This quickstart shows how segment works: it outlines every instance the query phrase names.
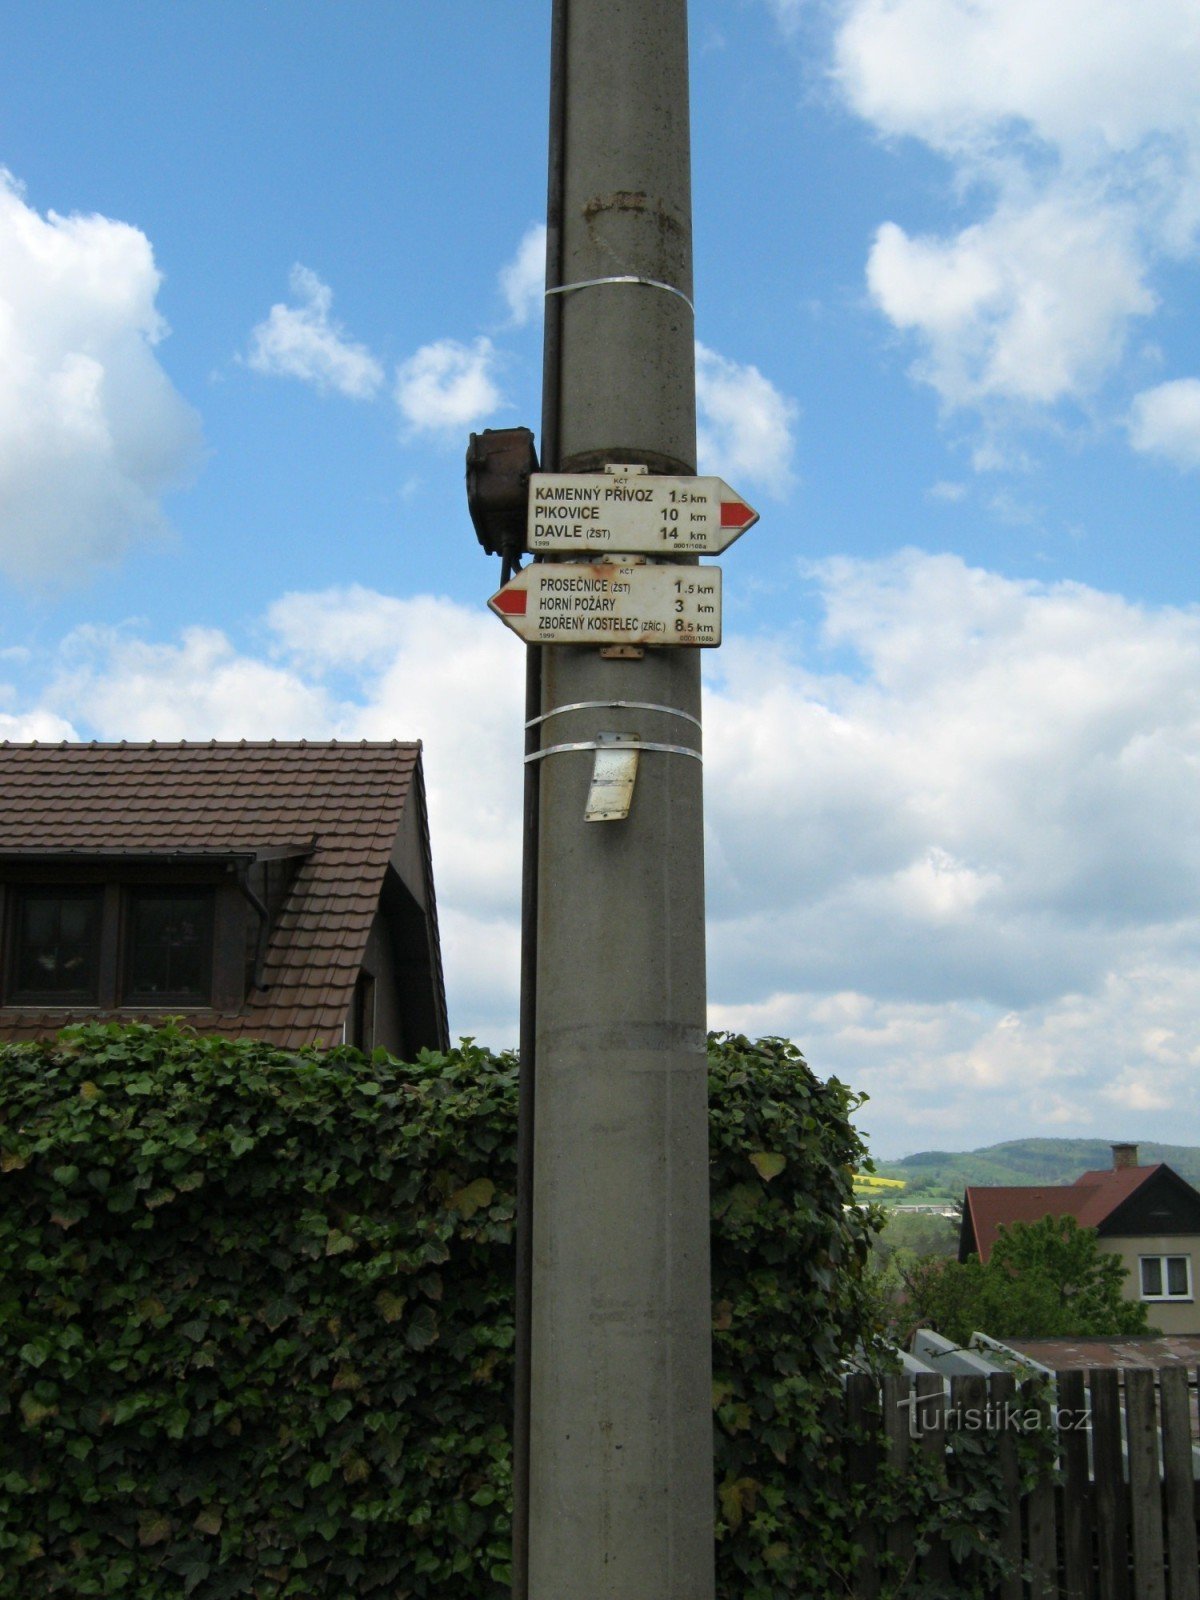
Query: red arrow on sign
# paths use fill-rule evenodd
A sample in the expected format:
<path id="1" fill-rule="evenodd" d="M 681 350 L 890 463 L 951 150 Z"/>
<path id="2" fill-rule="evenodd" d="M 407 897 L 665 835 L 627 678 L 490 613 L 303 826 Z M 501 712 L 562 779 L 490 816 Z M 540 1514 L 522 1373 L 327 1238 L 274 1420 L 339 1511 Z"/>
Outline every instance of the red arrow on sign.
<path id="1" fill-rule="evenodd" d="M 507 586 L 494 595 L 489 604 L 496 611 L 509 615 L 525 615 L 527 610 L 528 591 L 524 588 L 514 589 Z"/>
<path id="2" fill-rule="evenodd" d="M 736 501 L 722 501 L 720 505 L 720 524 L 722 528 L 742 528 L 757 520 L 758 514 L 747 504 L 740 499 Z"/>

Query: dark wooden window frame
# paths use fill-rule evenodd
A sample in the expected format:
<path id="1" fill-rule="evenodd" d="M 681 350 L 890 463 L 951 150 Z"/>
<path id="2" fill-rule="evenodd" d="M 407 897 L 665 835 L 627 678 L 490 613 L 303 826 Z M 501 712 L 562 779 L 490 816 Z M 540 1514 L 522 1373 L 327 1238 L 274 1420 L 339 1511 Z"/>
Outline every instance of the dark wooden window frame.
<path id="1" fill-rule="evenodd" d="M 97 1004 L 104 911 L 103 897 L 94 886 L 75 884 L 24 884 L 15 887 L 7 917 L 8 935 L 4 943 L 5 960 L 4 993 L 13 995 L 15 1004 L 31 1007 L 92 1007 Z M 22 983 L 20 973 L 23 937 L 26 932 L 26 911 L 31 893 L 64 901 L 89 902 L 96 908 L 96 922 L 93 937 L 90 941 L 89 982 L 72 990 L 55 990 Z"/>
<path id="2" fill-rule="evenodd" d="M 61 858 L 43 863 L 5 863 L 0 891 L 0 1011 L 130 1012 L 171 1014 L 188 1011 L 237 1010 L 244 1004 L 246 989 L 245 956 L 247 917 L 252 914 L 239 884 L 236 863 L 224 858 L 183 863 L 149 857 L 142 860 L 71 862 Z M 167 1001 L 160 1005 L 123 999 L 129 889 L 200 889 L 213 894 L 213 944 L 210 997 L 202 1002 Z M 96 1001 L 19 999 L 14 996 L 17 891 L 31 888 L 74 890 L 99 889 L 102 899 L 98 968 L 98 997 Z"/>
<path id="3" fill-rule="evenodd" d="M 123 1006 L 202 1008 L 211 1004 L 216 936 L 216 889 L 209 885 L 122 884 L 122 925 L 119 992 Z M 199 964 L 196 984 L 176 982 L 172 988 L 164 985 L 160 992 L 138 984 L 139 975 L 152 983 L 165 974 L 138 970 L 148 961 L 151 969 L 164 962 L 172 977 L 178 977 L 178 969 L 160 939 L 146 936 L 144 917 L 155 903 L 181 905 L 186 900 L 200 912 L 193 937 Z"/>

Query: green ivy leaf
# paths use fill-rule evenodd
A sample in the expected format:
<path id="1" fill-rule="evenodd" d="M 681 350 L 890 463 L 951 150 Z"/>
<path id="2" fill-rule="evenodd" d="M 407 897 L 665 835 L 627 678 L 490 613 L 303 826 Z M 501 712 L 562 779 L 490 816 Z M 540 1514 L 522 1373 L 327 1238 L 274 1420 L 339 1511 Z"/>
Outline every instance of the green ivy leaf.
<path id="1" fill-rule="evenodd" d="M 476 1179 L 456 1191 L 449 1197 L 448 1207 L 459 1211 L 464 1220 L 469 1220 L 477 1211 L 490 1205 L 495 1195 L 495 1183 L 490 1179 L 485 1177 Z"/>
<path id="2" fill-rule="evenodd" d="M 749 1155 L 749 1160 L 764 1181 L 768 1182 L 784 1171 L 787 1165 L 786 1158 L 779 1153 L 756 1152 Z"/>
<path id="3" fill-rule="evenodd" d="M 385 1322 L 393 1323 L 401 1319 L 408 1299 L 403 1295 L 384 1290 L 379 1292 L 375 1298 L 375 1302 Z"/>
<path id="4" fill-rule="evenodd" d="M 138 1522 L 138 1543 L 144 1547 L 150 1547 L 164 1542 L 171 1536 L 172 1526 L 169 1519 L 162 1512 L 147 1511 L 140 1516 Z"/>
<path id="5" fill-rule="evenodd" d="M 415 1350 L 425 1349 L 436 1341 L 439 1332 L 437 1316 L 432 1306 L 424 1302 L 417 1309 L 409 1320 L 405 1332 L 405 1341 L 409 1347 Z"/>
<path id="6" fill-rule="evenodd" d="M 51 1352 L 51 1345 L 49 1340 L 44 1337 L 40 1337 L 22 1346 L 18 1353 L 22 1361 L 33 1368 L 40 1368 L 48 1358 Z"/>
<path id="7" fill-rule="evenodd" d="M 20 1411 L 27 1425 L 32 1428 L 38 1427 L 48 1419 L 58 1415 L 59 1409 L 57 1405 L 43 1403 L 31 1392 L 25 1392 L 18 1403 Z"/>

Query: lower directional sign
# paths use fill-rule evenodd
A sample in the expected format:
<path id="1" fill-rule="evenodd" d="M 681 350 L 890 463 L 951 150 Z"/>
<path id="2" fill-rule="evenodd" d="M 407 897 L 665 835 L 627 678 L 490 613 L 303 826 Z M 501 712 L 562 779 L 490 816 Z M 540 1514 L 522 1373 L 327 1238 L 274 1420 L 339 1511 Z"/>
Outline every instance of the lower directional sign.
<path id="1" fill-rule="evenodd" d="M 593 564 L 537 563 L 527 566 L 488 601 L 489 607 L 527 643 L 554 644 L 669 646 L 718 646 L 721 639 L 721 570 L 715 567 L 602 562 Z"/>

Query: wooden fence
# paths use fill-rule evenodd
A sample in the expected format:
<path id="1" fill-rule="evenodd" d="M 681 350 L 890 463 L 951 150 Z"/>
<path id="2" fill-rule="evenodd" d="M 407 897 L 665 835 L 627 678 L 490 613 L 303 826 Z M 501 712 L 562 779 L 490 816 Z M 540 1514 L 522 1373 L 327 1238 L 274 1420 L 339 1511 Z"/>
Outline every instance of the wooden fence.
<path id="1" fill-rule="evenodd" d="M 1193 1466 L 1193 1403 L 1186 1369 L 1073 1370 L 1056 1375 L 1056 1408 L 1033 1419 L 1030 1402 L 1009 1374 L 952 1378 L 948 1390 L 939 1376 L 888 1375 L 882 1383 L 863 1373 L 849 1377 L 845 1401 L 865 1440 L 850 1463 L 851 1480 L 868 1487 L 886 1463 L 903 1475 L 914 1451 L 923 1454 L 930 1469 L 953 1482 L 969 1469 L 958 1460 L 958 1441 L 993 1434 L 1008 1511 L 1000 1541 L 1010 1572 L 992 1587 L 993 1600 L 1200 1600 L 1200 1562 L 1197 1541 L 1197 1488 Z M 865 1518 L 857 1539 L 866 1553 L 854 1589 L 855 1600 L 934 1590 L 969 1592 L 981 1575 L 978 1558 L 935 1543 L 920 1554 L 910 1521 L 881 1527 L 877 1518 Z M 1050 1429 L 1049 1469 L 1029 1492 L 1020 1493 L 1019 1433 L 1032 1427 Z"/>

